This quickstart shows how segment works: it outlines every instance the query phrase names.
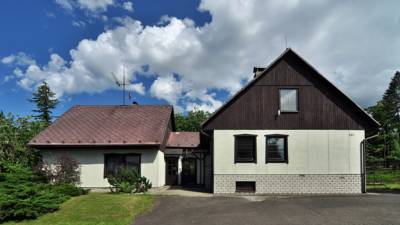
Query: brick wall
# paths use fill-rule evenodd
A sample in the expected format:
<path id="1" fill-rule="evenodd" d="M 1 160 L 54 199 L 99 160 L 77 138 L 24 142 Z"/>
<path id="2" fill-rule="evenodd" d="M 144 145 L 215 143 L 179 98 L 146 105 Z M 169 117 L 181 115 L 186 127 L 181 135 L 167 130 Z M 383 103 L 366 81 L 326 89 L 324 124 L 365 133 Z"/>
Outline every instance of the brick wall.
<path id="1" fill-rule="evenodd" d="M 353 174 L 335 175 L 337 174 L 305 174 L 307 175 L 293 174 L 275 175 L 267 174 L 247 175 L 231 174 L 214 174 L 214 194 L 231 194 L 235 192 L 236 181 L 256 181 L 256 194 L 321 194 L 350 193 L 361 193 L 361 175 Z"/>

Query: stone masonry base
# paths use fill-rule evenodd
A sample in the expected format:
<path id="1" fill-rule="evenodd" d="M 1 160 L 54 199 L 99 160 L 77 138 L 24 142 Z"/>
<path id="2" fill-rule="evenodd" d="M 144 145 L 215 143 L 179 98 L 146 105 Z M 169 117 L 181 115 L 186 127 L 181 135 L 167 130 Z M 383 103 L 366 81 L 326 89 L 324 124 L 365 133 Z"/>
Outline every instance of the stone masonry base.
<path id="1" fill-rule="evenodd" d="M 256 190 L 255 194 L 342 194 L 361 193 L 361 175 L 357 174 L 309 174 L 281 174 L 277 175 L 265 174 L 253 174 L 255 175 L 247 174 L 243 175 L 237 174 L 214 174 L 214 194 L 230 194 L 235 193 L 236 185 L 236 181 L 254 181 L 256 184 Z"/>

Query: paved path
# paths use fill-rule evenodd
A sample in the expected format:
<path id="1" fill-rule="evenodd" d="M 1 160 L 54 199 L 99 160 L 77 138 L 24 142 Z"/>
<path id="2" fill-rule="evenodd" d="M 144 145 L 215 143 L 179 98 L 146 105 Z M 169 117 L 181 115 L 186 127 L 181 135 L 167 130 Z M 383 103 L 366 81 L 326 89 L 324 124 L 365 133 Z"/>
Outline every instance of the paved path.
<path id="1" fill-rule="evenodd" d="M 298 224 L 321 224 L 325 225 L 340 224 L 366 224 L 370 225 L 377 224 L 381 225 L 400 224 L 400 195 L 392 194 L 369 194 L 367 195 L 345 196 L 303 196 L 281 197 L 193 197 L 171 196 L 160 196 L 156 202 L 154 209 L 150 212 L 137 218 L 134 224 L 141 225 L 159 224 L 166 225 L 185 225 L 189 224 L 198 225 L 222 225 L 226 224 L 233 225 L 245 225 L 271 224 L 275 225 Z"/>

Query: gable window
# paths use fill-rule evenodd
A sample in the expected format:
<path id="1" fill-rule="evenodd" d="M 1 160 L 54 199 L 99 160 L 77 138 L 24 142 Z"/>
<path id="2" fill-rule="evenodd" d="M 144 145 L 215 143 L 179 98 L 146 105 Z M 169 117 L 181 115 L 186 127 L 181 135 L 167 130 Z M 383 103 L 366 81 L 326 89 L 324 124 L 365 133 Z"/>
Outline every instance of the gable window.
<path id="1" fill-rule="evenodd" d="M 119 169 L 124 168 L 130 168 L 135 169 L 140 175 L 140 168 L 141 158 L 140 154 L 128 153 L 130 154 L 105 154 L 104 157 L 105 162 L 104 167 L 104 177 L 108 177 L 118 172 Z"/>
<path id="2" fill-rule="evenodd" d="M 235 163 L 249 163 L 256 162 L 256 135 L 235 135 Z"/>
<path id="3" fill-rule="evenodd" d="M 284 88 L 286 89 L 279 89 L 280 107 L 280 111 L 284 113 L 287 112 L 298 112 L 299 108 L 298 107 L 298 89 L 288 89 Z"/>
<path id="4" fill-rule="evenodd" d="M 288 154 L 287 139 L 287 135 L 266 135 L 266 163 L 288 163 Z"/>

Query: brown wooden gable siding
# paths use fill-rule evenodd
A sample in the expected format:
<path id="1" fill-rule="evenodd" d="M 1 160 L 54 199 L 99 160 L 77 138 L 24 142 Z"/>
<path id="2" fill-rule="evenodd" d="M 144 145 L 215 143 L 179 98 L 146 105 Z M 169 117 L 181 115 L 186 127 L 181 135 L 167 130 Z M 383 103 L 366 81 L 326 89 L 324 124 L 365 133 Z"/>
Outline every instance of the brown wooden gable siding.
<path id="1" fill-rule="evenodd" d="M 376 124 L 372 123 L 370 118 L 368 118 L 352 105 L 349 107 L 350 103 L 338 94 L 336 88 L 331 86 L 320 80 L 321 76 L 316 74 L 310 67 L 295 56 L 289 54 L 278 60 L 274 66 L 247 89 L 237 96 L 224 108 L 202 126 L 205 130 L 220 129 L 363 129 L 370 130 L 376 128 Z M 299 113 L 283 113 L 279 116 L 276 115 L 279 107 L 279 88 L 297 88 L 299 91 Z"/>

